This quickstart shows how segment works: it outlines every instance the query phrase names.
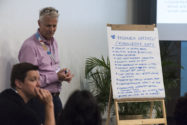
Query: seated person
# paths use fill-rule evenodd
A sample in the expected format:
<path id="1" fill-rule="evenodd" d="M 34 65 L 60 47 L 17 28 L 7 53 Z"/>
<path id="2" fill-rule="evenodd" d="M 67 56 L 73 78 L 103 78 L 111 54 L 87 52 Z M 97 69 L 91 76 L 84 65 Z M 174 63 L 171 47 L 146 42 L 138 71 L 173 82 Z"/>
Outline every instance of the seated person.
<path id="1" fill-rule="evenodd" d="M 180 97 L 178 100 L 176 105 L 174 114 L 176 122 L 176 125 L 187 125 L 187 92 L 184 97 Z"/>
<path id="2" fill-rule="evenodd" d="M 38 70 L 38 67 L 29 63 L 21 63 L 14 65 L 11 74 L 11 86 L 12 88 L 4 90 L 0 95 L 0 124 L 3 125 L 41 125 L 36 113 L 25 104 L 31 99 L 36 97 L 40 99 L 43 103 L 45 106 L 45 118 L 44 125 L 55 125 L 54 112 L 54 108 L 53 104 L 52 97 L 49 91 L 39 88 L 39 84 L 40 78 Z"/>
<path id="3" fill-rule="evenodd" d="M 59 118 L 58 124 L 56 125 L 101 125 L 101 117 L 100 113 L 99 108 L 95 99 L 90 92 L 86 91 L 87 90 L 83 90 L 81 91 L 77 90 L 70 96 L 64 108 L 64 109 Z"/>

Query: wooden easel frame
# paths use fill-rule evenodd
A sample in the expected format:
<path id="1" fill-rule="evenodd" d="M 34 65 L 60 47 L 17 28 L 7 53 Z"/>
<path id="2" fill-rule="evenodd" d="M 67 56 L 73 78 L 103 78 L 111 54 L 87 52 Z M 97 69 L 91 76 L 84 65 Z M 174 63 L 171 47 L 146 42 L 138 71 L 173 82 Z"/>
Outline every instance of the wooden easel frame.
<path id="1" fill-rule="evenodd" d="M 135 99 L 127 100 L 129 99 L 123 100 L 115 100 L 117 99 L 114 100 L 116 115 L 116 119 L 117 125 L 141 125 L 156 124 L 160 124 L 164 123 L 162 124 L 167 125 L 166 112 L 165 108 L 165 104 L 164 99 Z M 126 120 L 120 120 L 119 118 L 118 107 L 118 103 L 124 103 L 126 102 L 151 102 L 150 113 L 150 118 L 144 119 Z M 152 117 L 153 103 L 155 101 L 160 101 L 162 106 L 163 118 L 152 118 L 151 115 Z"/>
<path id="2" fill-rule="evenodd" d="M 135 99 L 114 99 L 115 110 L 116 118 L 116 124 L 119 125 L 140 125 L 157 124 L 162 124 L 167 125 L 166 111 L 165 106 L 165 100 L 162 98 L 139 98 Z M 150 113 L 149 118 L 143 119 L 124 120 L 120 120 L 119 117 L 118 103 L 126 103 L 128 102 L 150 102 L 151 104 L 150 109 Z M 153 104 L 156 100 L 157 101 L 161 102 L 162 110 L 163 114 L 163 118 L 152 118 Z M 110 112 L 111 108 L 112 92 L 112 87 L 110 87 L 110 92 L 108 106 L 108 113 L 107 118 L 106 125 L 109 125 L 110 121 Z"/>
<path id="3" fill-rule="evenodd" d="M 162 124 L 167 125 L 166 111 L 165 107 L 165 103 L 164 98 L 134 98 L 132 99 L 114 99 L 115 110 L 116 118 L 117 125 L 140 125 L 157 124 Z M 149 102 L 151 103 L 150 110 L 150 118 L 143 119 L 125 120 L 120 120 L 119 118 L 118 103 L 126 103 L 129 102 Z M 154 30 L 155 26 L 155 24 L 151 25 L 121 25 L 115 24 L 117 25 L 111 24 L 107 24 L 107 26 L 110 26 L 112 30 L 127 30 L 144 31 L 150 31 Z M 163 114 L 163 118 L 152 118 L 152 115 L 153 105 L 155 101 L 157 101 L 161 102 L 162 110 Z M 106 125 L 109 125 L 110 119 L 111 101 L 113 97 L 112 96 L 112 87 L 110 87 L 109 101 L 108 104 L 108 113 L 107 118 Z"/>

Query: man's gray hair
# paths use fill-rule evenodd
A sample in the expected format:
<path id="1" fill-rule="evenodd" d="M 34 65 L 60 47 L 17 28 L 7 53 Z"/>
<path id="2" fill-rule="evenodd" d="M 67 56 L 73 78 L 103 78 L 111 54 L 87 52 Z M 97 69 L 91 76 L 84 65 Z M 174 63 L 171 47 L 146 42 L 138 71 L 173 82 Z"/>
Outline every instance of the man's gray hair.
<path id="1" fill-rule="evenodd" d="M 43 20 L 41 19 L 46 16 L 54 17 L 58 18 L 59 14 L 58 15 L 58 10 L 52 7 L 46 7 L 42 9 L 41 8 L 39 15 L 39 20 Z"/>

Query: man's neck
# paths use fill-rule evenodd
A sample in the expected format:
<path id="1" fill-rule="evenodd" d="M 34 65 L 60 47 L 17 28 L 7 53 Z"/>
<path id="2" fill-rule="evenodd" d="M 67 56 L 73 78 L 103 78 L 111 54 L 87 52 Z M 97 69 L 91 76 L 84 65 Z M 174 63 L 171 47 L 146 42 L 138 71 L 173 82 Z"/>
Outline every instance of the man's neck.
<path id="1" fill-rule="evenodd" d="M 18 90 L 15 91 L 20 95 L 23 100 L 24 100 L 25 104 L 30 100 L 22 91 Z"/>
<path id="2" fill-rule="evenodd" d="M 43 35 L 41 33 L 39 28 L 38 31 L 41 37 L 45 39 L 47 41 L 51 41 L 52 38 L 47 38 Z"/>

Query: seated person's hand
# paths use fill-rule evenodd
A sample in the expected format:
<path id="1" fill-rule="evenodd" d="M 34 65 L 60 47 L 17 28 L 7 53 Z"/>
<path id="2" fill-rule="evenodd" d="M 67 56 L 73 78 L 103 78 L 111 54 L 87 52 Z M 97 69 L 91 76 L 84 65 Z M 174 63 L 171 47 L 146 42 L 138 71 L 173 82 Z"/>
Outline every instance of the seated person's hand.
<path id="1" fill-rule="evenodd" d="M 51 93 L 47 90 L 36 87 L 35 90 L 36 96 L 47 106 L 53 106 L 53 99 Z"/>

